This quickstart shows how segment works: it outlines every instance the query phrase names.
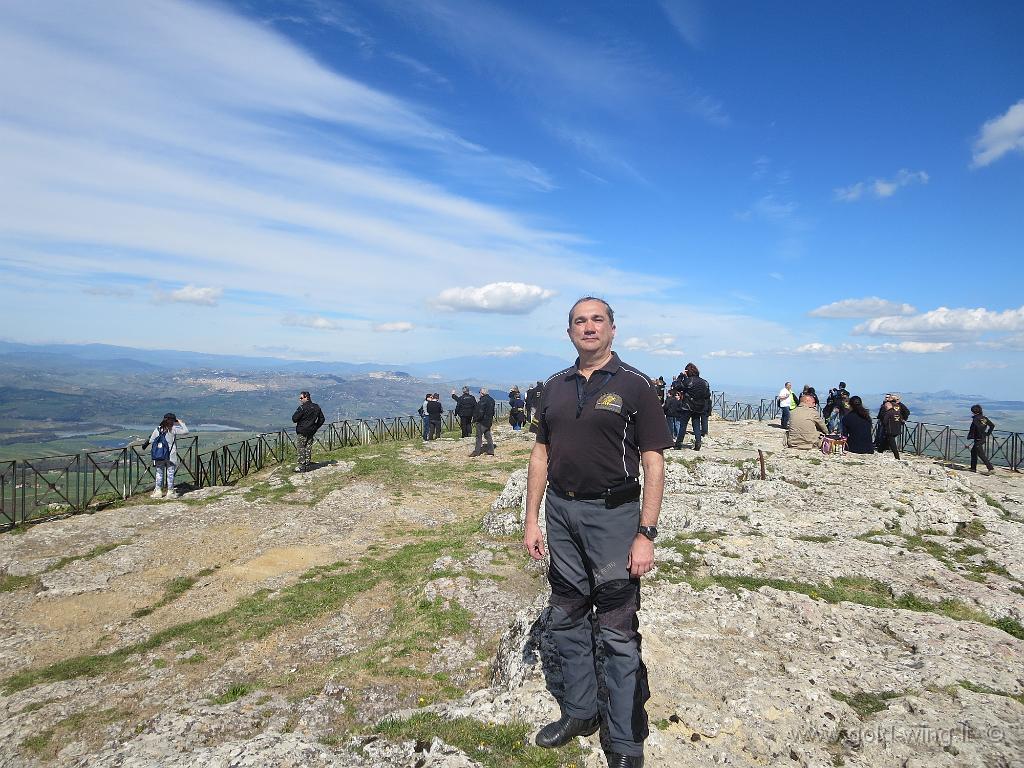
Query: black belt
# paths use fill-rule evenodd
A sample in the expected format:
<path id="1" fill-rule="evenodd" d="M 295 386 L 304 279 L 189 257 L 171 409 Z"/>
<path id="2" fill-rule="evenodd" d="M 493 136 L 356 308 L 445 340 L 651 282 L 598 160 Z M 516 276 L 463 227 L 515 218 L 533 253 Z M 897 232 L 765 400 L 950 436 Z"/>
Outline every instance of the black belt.
<path id="1" fill-rule="evenodd" d="M 549 489 L 558 496 L 568 500 L 594 500 L 603 498 L 607 492 L 603 491 L 591 493 L 568 491 L 563 490 L 553 484 L 549 484 Z"/>
<path id="2" fill-rule="evenodd" d="M 562 498 L 568 500 L 591 500 L 604 499 L 606 508 L 614 508 L 622 504 L 639 500 L 641 493 L 639 481 L 635 479 L 631 479 L 621 484 L 603 491 L 590 493 L 586 492 L 566 491 L 549 482 L 549 489 Z"/>

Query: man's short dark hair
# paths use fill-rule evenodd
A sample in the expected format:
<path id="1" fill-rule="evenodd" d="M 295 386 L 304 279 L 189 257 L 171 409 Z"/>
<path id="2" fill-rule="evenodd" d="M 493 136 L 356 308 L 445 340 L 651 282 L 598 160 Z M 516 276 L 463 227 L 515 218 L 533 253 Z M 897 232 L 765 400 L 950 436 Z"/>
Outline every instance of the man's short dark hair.
<path id="1" fill-rule="evenodd" d="M 609 321 L 614 326 L 614 312 L 609 303 L 605 300 L 603 298 L 591 296 L 584 296 L 576 301 L 572 306 L 569 312 L 568 322 L 571 327 L 573 319 L 573 313 L 576 307 L 581 303 L 589 301 L 596 301 L 604 304 Z"/>
<path id="2" fill-rule="evenodd" d="M 311 392 L 303 390 L 299 393 L 301 398 L 302 397 L 307 399 L 311 399 L 310 393 Z"/>

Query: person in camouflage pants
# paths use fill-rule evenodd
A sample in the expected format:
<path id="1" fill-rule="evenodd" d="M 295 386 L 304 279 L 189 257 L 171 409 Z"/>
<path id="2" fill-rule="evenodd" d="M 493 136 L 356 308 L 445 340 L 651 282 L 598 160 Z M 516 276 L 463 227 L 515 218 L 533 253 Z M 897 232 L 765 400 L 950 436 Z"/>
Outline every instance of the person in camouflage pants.
<path id="1" fill-rule="evenodd" d="M 299 396 L 300 405 L 291 418 L 296 425 L 296 437 L 297 461 L 296 472 L 306 472 L 312 467 L 311 457 L 315 432 L 325 423 L 325 418 L 319 406 L 311 401 L 309 391 L 302 391 Z"/>

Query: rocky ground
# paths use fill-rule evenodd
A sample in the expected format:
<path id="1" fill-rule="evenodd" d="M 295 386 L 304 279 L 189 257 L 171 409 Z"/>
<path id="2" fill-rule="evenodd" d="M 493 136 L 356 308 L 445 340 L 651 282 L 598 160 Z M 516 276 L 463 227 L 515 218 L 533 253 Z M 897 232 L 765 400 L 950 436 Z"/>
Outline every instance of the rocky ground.
<path id="1" fill-rule="evenodd" d="M 601 766 L 599 735 L 551 753 L 527 745 L 536 728 L 557 715 L 557 677 L 545 652 L 543 569 L 527 561 L 519 546 L 526 461 L 532 437 L 500 430 L 497 456 L 468 459 L 468 441 L 373 446 L 337 452 L 312 473 L 293 476 L 284 466 L 232 488 L 205 489 L 172 501 L 147 500 L 0 535 L 0 766 Z M 1005 470 L 987 478 L 917 457 L 897 462 L 890 456 L 834 457 L 782 450 L 780 431 L 766 424 L 714 422 L 703 451 L 670 451 L 656 572 L 644 580 L 641 625 L 652 690 L 647 766 L 1024 766 L 1024 482 Z"/>

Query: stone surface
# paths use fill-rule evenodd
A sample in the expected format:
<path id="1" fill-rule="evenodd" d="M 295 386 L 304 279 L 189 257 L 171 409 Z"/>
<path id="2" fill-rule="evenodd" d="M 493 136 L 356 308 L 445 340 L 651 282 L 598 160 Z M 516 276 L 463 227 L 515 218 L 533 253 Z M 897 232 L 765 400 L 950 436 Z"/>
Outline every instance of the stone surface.
<path id="1" fill-rule="evenodd" d="M 450 701 L 418 702 L 392 684 L 359 687 L 341 672 L 296 697 L 280 695 L 272 683 L 343 663 L 375 641 L 396 595 L 374 590 L 325 617 L 283 628 L 267 638 L 243 641 L 210 669 L 201 665 L 202 648 L 170 648 L 129 656 L 118 673 L 51 683 L 0 694 L 0 766 L 356 766 L 465 768 L 479 764 L 443 740 L 395 741 L 374 734 L 380 717 L 425 712 L 497 725 L 526 721 L 534 731 L 558 715 L 559 667 L 543 629 L 547 593 L 542 571 L 516 549 L 525 507 L 526 456 L 532 437 L 498 429 L 499 497 L 459 497 L 456 488 L 398 497 L 339 461 L 299 476 L 275 470 L 256 489 L 205 489 L 172 501 L 143 503 L 38 525 L 20 535 L 0 535 L 0 572 L 36 578 L 32 585 L 0 594 L 0 677 L 80 654 L 125 647 L 181 621 L 212 615 L 261 590 L 281 590 L 310 569 L 397 547 L 392 538 L 482 518 L 482 531 L 464 551 L 438 555 L 406 600 L 464 612 L 470 628 L 455 636 L 437 636 L 422 668 L 464 692 Z M 647 766 L 1024 766 L 1024 642 L 993 622 L 1024 623 L 1024 482 L 1005 470 L 984 478 L 919 457 L 897 462 L 887 455 L 833 457 L 783 450 L 779 430 L 759 423 L 726 423 L 714 419 L 702 452 L 669 451 L 656 571 L 644 579 L 640 622 L 652 687 Z M 401 454 L 419 466 L 466 463 L 467 440 L 441 440 Z M 827 589 L 871 584 L 882 606 L 912 595 L 920 611 L 820 599 Z M 198 575 L 186 597 L 138 618 L 130 614 L 158 602 L 169 578 Z M 126 711 L 79 733 L 66 731 L 69 717 L 111 709 Z M 37 755 L 25 744 L 52 727 L 61 740 Z M 598 735 L 585 740 L 585 767 L 603 766 Z M 217 698 L 241 680 L 264 682 L 227 704 Z M 358 727 L 339 739 L 334 724 L 354 713 Z M 765 479 L 761 479 L 758 448 L 765 453 Z"/>

